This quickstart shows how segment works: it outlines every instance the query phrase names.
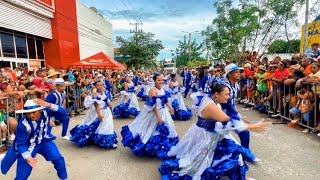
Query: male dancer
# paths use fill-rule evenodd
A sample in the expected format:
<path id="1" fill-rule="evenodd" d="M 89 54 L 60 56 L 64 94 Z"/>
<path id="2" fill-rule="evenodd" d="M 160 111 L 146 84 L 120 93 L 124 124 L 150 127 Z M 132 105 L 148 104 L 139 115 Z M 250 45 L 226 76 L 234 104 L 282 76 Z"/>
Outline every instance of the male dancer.
<path id="1" fill-rule="evenodd" d="M 37 163 L 35 158 L 37 154 L 41 154 L 47 161 L 51 161 L 54 165 L 55 170 L 56 169 L 58 177 L 61 179 L 67 179 L 67 172 L 65 162 L 63 157 L 60 153 L 57 147 L 53 141 L 56 137 L 51 134 L 51 130 L 50 121 L 52 118 L 61 119 L 59 120 L 69 118 L 66 110 L 61 107 L 54 104 L 49 103 L 39 99 L 32 100 L 27 100 L 25 104 L 23 110 L 16 111 L 16 113 L 21 113 L 25 114 L 18 124 L 16 132 L 16 137 L 14 141 L 14 145 L 12 145 L 1 162 L 1 170 L 3 174 L 6 174 L 17 159 L 16 177 L 15 180 L 26 180 L 31 175 L 32 169 L 36 167 Z"/>
<path id="2" fill-rule="evenodd" d="M 59 106 L 64 107 L 66 98 L 65 88 L 66 88 L 64 80 L 60 78 L 57 78 L 55 81 L 56 90 L 49 94 L 46 99 L 45 101 Z M 61 120 L 62 119 L 56 119 L 53 121 L 57 121 L 62 123 L 62 131 L 61 138 L 64 140 L 70 140 L 70 137 L 68 136 L 67 135 L 68 128 L 70 119 L 68 115 L 68 119 L 67 117 Z"/>

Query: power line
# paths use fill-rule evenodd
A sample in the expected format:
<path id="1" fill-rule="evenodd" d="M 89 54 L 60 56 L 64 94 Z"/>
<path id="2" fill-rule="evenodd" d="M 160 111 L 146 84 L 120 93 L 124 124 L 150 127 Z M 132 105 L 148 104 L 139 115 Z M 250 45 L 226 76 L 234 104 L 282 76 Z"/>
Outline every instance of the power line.
<path id="1" fill-rule="evenodd" d="M 127 0 L 132 9 L 140 21 L 141 24 L 143 24 L 140 17 L 139 17 L 137 12 L 135 10 L 130 2 L 130 0 Z"/>
<path id="2" fill-rule="evenodd" d="M 123 0 L 121 0 L 122 2 L 128 10 L 131 14 L 131 11 L 127 5 Z M 133 13 L 133 17 L 138 23 L 138 20 L 135 16 L 134 11 Z"/>
<path id="3" fill-rule="evenodd" d="M 130 23 L 132 22 L 120 11 L 120 9 L 112 2 L 113 5 L 124 18 Z"/>

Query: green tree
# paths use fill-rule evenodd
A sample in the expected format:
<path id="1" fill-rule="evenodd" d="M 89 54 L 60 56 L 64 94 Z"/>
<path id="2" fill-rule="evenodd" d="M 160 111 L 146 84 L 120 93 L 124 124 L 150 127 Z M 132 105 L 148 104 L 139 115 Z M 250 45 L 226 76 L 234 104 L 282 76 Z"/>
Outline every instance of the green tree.
<path id="1" fill-rule="evenodd" d="M 207 27 L 207 29 L 203 31 L 203 35 L 205 38 L 205 44 L 212 54 L 213 58 L 228 60 L 240 60 L 239 57 L 241 51 L 243 52 L 247 50 L 251 51 L 256 51 L 262 54 L 265 52 L 273 40 L 277 38 L 285 38 L 287 35 L 287 41 L 290 41 L 287 28 L 291 28 L 297 24 L 297 12 L 305 1 L 306 0 L 239 0 L 239 4 L 235 5 L 232 0 L 218 0 L 213 4 L 217 12 L 217 17 L 213 20 L 211 25 Z"/>
<path id="2" fill-rule="evenodd" d="M 300 40 L 296 39 L 298 40 L 290 40 L 289 42 L 284 40 L 274 40 L 268 48 L 268 52 L 271 53 L 294 53 L 299 52 L 300 46 Z"/>
<path id="3" fill-rule="evenodd" d="M 186 36 L 184 36 L 184 39 L 179 41 L 178 46 L 175 53 L 176 53 L 176 58 L 175 56 L 177 68 L 178 67 L 181 67 L 186 66 L 189 60 L 195 60 L 200 61 L 205 59 L 201 57 L 201 56 L 203 52 L 202 44 L 198 44 L 195 40 L 191 41 L 187 40 Z"/>
<path id="4" fill-rule="evenodd" d="M 116 41 L 120 46 L 120 52 L 123 56 L 128 57 L 129 57 L 128 61 L 126 61 L 126 65 L 129 67 L 140 68 L 144 67 L 147 68 L 155 67 L 156 66 L 155 59 L 159 54 L 160 51 L 164 48 L 161 41 L 156 39 L 154 39 L 154 34 L 150 33 L 140 32 L 141 33 L 137 33 L 128 39 L 125 39 L 119 36 L 116 37 Z"/>

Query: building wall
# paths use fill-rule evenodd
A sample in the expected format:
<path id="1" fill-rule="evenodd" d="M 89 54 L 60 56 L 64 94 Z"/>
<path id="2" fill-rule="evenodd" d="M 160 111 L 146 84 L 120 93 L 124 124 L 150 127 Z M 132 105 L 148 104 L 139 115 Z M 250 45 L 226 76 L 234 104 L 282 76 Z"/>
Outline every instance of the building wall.
<path id="1" fill-rule="evenodd" d="M 112 29 L 112 24 L 105 19 L 101 16 L 78 1 L 77 0 L 77 5 L 78 27 L 79 36 L 80 58 L 81 60 L 98 53 L 102 52 L 108 55 L 109 57 L 114 58 L 112 39 L 113 34 Z"/>
<path id="2" fill-rule="evenodd" d="M 51 22 L 52 28 L 52 40 L 48 40 L 44 41 L 45 56 L 46 64 L 47 64 L 57 69 L 61 67 L 69 67 L 72 63 L 80 61 L 79 52 L 78 24 L 77 19 L 76 0 L 55 0 L 55 13 L 54 17 Z"/>

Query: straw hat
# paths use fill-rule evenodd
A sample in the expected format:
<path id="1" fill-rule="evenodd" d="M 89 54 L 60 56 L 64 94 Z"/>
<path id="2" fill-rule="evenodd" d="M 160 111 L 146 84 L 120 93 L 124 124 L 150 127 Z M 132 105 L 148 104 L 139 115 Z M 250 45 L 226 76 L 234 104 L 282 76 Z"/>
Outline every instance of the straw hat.
<path id="1" fill-rule="evenodd" d="M 49 72 L 48 77 L 51 77 L 55 75 L 59 75 L 60 73 L 50 69 Z"/>

